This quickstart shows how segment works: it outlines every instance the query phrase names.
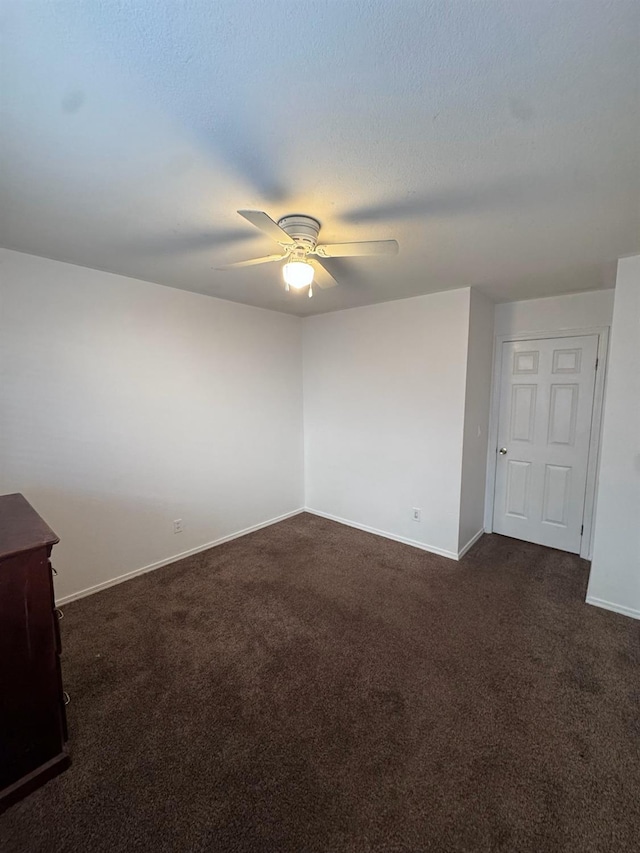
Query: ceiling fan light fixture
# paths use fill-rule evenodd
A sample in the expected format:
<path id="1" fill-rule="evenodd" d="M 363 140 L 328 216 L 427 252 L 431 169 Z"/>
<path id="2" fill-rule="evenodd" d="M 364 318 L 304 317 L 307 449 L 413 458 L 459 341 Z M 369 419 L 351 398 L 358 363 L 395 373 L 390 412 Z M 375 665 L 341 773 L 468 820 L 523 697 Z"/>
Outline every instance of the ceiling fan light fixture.
<path id="1" fill-rule="evenodd" d="M 283 277 L 286 284 L 295 289 L 301 289 L 312 284 L 314 276 L 314 268 L 310 263 L 300 260 L 295 260 L 287 263 L 283 266 Z"/>
<path id="2" fill-rule="evenodd" d="M 239 214 L 280 246 L 280 253 L 229 264 L 219 269 L 231 269 L 284 261 L 282 268 L 286 293 L 292 288 L 298 291 L 308 287 L 308 296 L 313 297 L 313 281 L 322 289 L 331 288 L 339 283 L 325 265 L 325 259 L 379 255 L 396 255 L 399 248 L 396 240 L 381 240 L 326 244 L 318 242 L 321 225 L 319 220 L 305 214 L 292 214 L 283 217 L 276 222 L 265 211 L 239 210 Z"/>

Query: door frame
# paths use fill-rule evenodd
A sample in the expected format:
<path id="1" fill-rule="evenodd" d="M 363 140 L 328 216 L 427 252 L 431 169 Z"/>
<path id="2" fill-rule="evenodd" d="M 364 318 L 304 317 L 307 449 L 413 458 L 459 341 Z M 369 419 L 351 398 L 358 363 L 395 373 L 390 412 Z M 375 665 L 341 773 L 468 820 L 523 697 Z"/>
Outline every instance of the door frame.
<path id="1" fill-rule="evenodd" d="M 598 367 L 596 374 L 587 466 L 587 474 L 583 515 L 583 533 L 581 541 L 580 557 L 591 560 L 593 527 L 600 444 L 609 334 L 609 326 L 595 326 L 597 327 L 510 333 L 495 336 L 494 347 L 488 446 L 484 530 L 489 533 L 493 532 L 494 508 L 498 443 L 498 436 L 503 344 L 509 342 L 543 339 L 575 337 L 589 335 L 598 335 L 597 355 Z"/>

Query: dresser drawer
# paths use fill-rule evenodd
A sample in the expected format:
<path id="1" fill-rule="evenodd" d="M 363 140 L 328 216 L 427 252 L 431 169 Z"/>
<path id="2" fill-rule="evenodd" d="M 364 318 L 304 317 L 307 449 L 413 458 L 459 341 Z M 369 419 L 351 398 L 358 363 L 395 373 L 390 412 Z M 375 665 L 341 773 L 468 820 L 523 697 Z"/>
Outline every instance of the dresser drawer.
<path id="1" fill-rule="evenodd" d="M 55 639 L 55 649 L 59 656 L 62 650 L 61 634 L 60 629 L 60 622 L 63 617 L 63 611 L 59 608 L 55 608 L 53 612 L 53 619 Z"/>

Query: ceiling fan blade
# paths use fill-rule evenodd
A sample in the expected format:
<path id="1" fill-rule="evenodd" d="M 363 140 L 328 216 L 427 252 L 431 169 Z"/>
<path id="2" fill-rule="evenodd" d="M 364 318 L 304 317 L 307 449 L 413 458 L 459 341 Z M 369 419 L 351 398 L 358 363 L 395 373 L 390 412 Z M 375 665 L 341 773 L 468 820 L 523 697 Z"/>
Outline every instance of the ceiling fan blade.
<path id="1" fill-rule="evenodd" d="M 272 255 L 233 263 L 217 268 L 219 270 L 226 270 L 256 265 L 271 262 L 279 261 L 284 259 L 287 255 Z"/>
<path id="2" fill-rule="evenodd" d="M 316 284 L 322 289 L 327 289 L 335 286 L 339 283 L 325 267 L 321 260 L 311 260 L 310 262 L 314 269 L 314 284 Z"/>
<path id="3" fill-rule="evenodd" d="M 281 227 L 264 212 L 260 211 L 244 210 L 239 210 L 238 213 L 259 229 L 269 236 L 270 238 L 283 245 L 292 245 L 295 241 Z"/>
<path id="4" fill-rule="evenodd" d="M 397 254 L 399 250 L 398 242 L 394 240 L 386 240 L 382 241 L 373 241 L 331 244 L 317 245 L 314 253 L 321 258 L 346 257 L 388 254 L 393 255 Z"/>

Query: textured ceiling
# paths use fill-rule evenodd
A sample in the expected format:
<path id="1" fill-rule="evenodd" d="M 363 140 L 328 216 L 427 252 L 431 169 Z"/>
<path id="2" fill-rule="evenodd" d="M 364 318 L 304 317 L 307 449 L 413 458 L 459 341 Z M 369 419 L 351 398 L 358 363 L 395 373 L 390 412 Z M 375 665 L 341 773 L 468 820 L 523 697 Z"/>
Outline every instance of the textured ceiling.
<path id="1" fill-rule="evenodd" d="M 6 247 L 291 313 L 308 314 L 474 284 L 500 301 L 611 286 L 616 257 L 640 251 L 640 1 L 627 0 L 439 2 L 388 0 L 305 1 L 212 0 L 2 0 L 0 22 L 3 31 L 1 112 L 0 244 Z M 276 219 L 290 212 L 308 213 L 320 219 L 325 242 L 395 237 L 401 245 L 398 258 L 336 260 L 331 267 L 342 286 L 313 295 L 285 294 L 276 265 L 221 273 L 215 266 L 272 252 L 275 246 L 235 213 L 238 208 L 264 209 Z"/>

